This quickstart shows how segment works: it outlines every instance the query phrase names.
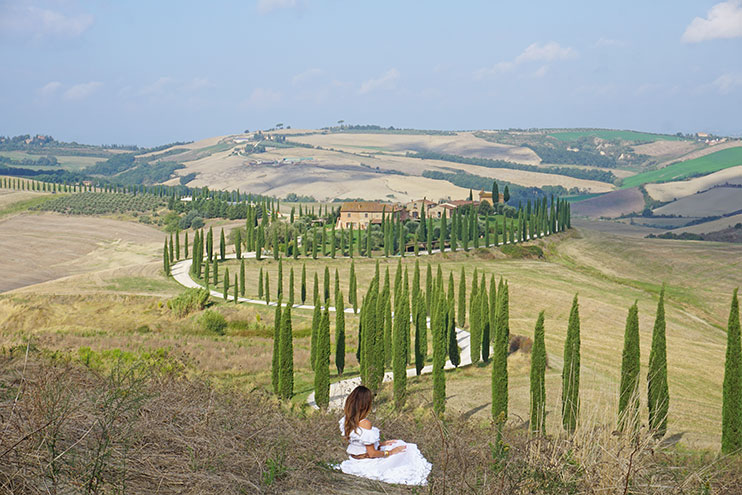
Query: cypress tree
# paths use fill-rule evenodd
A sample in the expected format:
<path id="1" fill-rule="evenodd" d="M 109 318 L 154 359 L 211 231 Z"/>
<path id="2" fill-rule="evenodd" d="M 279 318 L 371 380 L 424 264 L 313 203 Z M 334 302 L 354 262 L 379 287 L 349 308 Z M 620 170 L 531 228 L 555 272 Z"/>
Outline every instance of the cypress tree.
<path id="1" fill-rule="evenodd" d="M 384 307 L 382 316 L 383 320 L 384 343 L 385 367 L 390 367 L 393 363 L 393 337 L 392 333 L 393 321 L 396 323 L 398 315 L 396 306 L 399 296 L 395 287 L 395 317 L 392 321 L 390 284 L 389 279 L 389 271 L 388 266 L 386 267 L 384 284 L 381 295 L 381 301 L 383 301 Z"/>
<path id="2" fill-rule="evenodd" d="M 493 348 L 492 381 L 492 417 L 496 421 L 504 424 L 508 416 L 508 379 L 507 360 L 509 349 L 509 296 L 507 282 L 497 294 L 497 314 Z M 482 299 L 487 300 L 486 290 L 482 290 Z"/>
<path id="3" fill-rule="evenodd" d="M 283 274 L 282 259 L 279 259 L 278 265 L 277 284 L 277 298 L 281 298 L 283 295 Z"/>
<path id="4" fill-rule="evenodd" d="M 255 250 L 256 254 L 256 260 L 260 261 L 262 258 L 262 250 L 264 246 L 264 230 L 262 224 L 257 227 L 257 231 L 256 248 Z"/>
<path id="5" fill-rule="evenodd" d="M 455 304 L 454 284 L 453 273 L 449 271 L 449 279 L 447 297 L 448 318 L 447 323 L 447 328 L 448 354 L 451 362 L 456 368 L 460 363 L 460 352 L 458 346 L 456 333 Z"/>
<path id="6" fill-rule="evenodd" d="M 664 304 L 664 286 L 663 284 L 658 304 L 649 359 L 649 369 L 647 378 L 648 392 L 649 428 L 657 438 L 661 438 L 666 433 L 667 425 L 667 416 L 669 408 L 669 394 L 667 378 L 666 331 Z"/>
<path id="7" fill-rule="evenodd" d="M 448 318 L 446 308 L 446 299 L 442 291 L 438 296 L 436 307 L 435 316 L 433 319 L 434 324 L 432 325 L 433 331 L 433 408 L 435 413 L 439 415 L 443 414 L 445 410 L 445 374 L 444 369 L 446 353 L 446 323 Z"/>
<path id="8" fill-rule="evenodd" d="M 290 307 L 294 305 L 294 272 L 293 267 L 291 267 L 289 277 L 288 299 L 287 303 Z"/>
<path id="9" fill-rule="evenodd" d="M 618 421 L 618 430 L 623 431 L 638 431 L 639 425 L 639 408 L 640 404 L 639 389 L 640 357 L 638 307 L 636 301 L 630 308 L 627 316 L 622 357 L 621 376 L 619 392 Z"/>
<path id="10" fill-rule="evenodd" d="M 470 334 L 470 357 L 473 364 L 479 363 L 482 344 L 481 312 L 482 306 L 479 296 L 477 269 L 475 267 L 470 298 L 470 322 L 469 326 Z"/>
<path id="11" fill-rule="evenodd" d="M 238 280 L 238 276 L 236 273 L 234 277 L 233 292 L 233 299 L 235 304 L 239 303 L 238 302 L 238 287 L 239 283 Z"/>
<path id="12" fill-rule="evenodd" d="M 446 210 L 444 210 L 441 218 L 440 225 L 439 244 L 440 242 L 440 251 L 442 254 L 445 250 L 445 242 L 447 238 L 447 227 Z"/>
<path id="13" fill-rule="evenodd" d="M 415 321 L 415 361 L 416 373 L 419 377 L 424 366 L 427 355 L 427 310 L 425 307 L 425 299 L 419 291 L 417 297 L 413 299 L 413 303 L 416 307 L 415 312 L 416 316 Z"/>
<path id="14" fill-rule="evenodd" d="M 734 289 L 728 324 L 726 357 L 723 387 L 722 430 L 722 453 L 727 454 L 737 453 L 742 447 L 742 351 L 740 337 L 740 325 L 738 295 L 738 290 Z"/>
<path id="15" fill-rule="evenodd" d="M 220 235 L 220 245 L 219 247 L 220 261 L 224 262 L 226 258 L 226 246 L 224 233 L 224 229 L 222 227 Z"/>
<path id="16" fill-rule="evenodd" d="M 314 301 L 314 307 L 312 321 L 312 328 L 310 344 L 310 364 L 313 371 L 315 367 L 317 356 L 319 327 L 321 323 L 321 303 L 317 296 Z"/>
<path id="17" fill-rule="evenodd" d="M 239 282 L 239 292 L 241 297 L 245 297 L 245 269 L 244 258 L 242 258 L 240 263 Z"/>
<path id="18" fill-rule="evenodd" d="M 494 317 L 492 319 L 492 312 L 497 311 L 497 307 L 491 307 L 489 303 L 486 282 L 484 273 L 483 273 L 479 289 L 480 309 L 479 315 L 480 321 L 479 325 L 481 337 L 481 354 L 483 362 L 487 363 L 490 356 L 490 346 L 493 335 L 497 330 Z"/>
<path id="19" fill-rule="evenodd" d="M 264 295 L 265 297 L 266 305 L 270 305 L 270 290 L 269 275 L 266 271 L 265 278 L 265 282 Z"/>
<path id="20" fill-rule="evenodd" d="M 403 296 L 397 296 L 395 300 L 394 335 L 393 352 L 394 401 L 396 409 L 401 410 L 405 404 L 406 398 L 406 369 L 407 359 L 406 340 L 405 333 L 406 331 L 404 319 L 405 313 L 404 306 L 406 303 Z"/>
<path id="21" fill-rule="evenodd" d="M 237 260 L 242 258 L 242 243 L 241 232 L 238 228 L 235 233 L 235 244 L 234 244 L 236 256 Z"/>
<path id="22" fill-rule="evenodd" d="M 226 268 L 223 280 L 223 297 L 226 302 L 228 299 L 229 283 L 230 285 L 229 276 L 229 272 L 228 268 Z"/>
<path id="23" fill-rule="evenodd" d="M 382 382 L 385 368 L 385 352 L 384 329 L 385 313 L 387 310 L 387 301 L 389 301 L 389 295 L 379 292 L 379 284 L 377 281 L 376 288 L 376 306 L 375 331 L 372 357 L 374 364 L 372 368 L 373 376 L 373 382 L 377 390 Z M 379 265 L 377 261 L 376 268 L 376 279 L 379 280 Z"/>
<path id="24" fill-rule="evenodd" d="M 209 262 L 212 262 L 213 258 L 213 229 L 211 226 L 207 235 L 206 242 L 206 247 L 207 255 Z"/>
<path id="25" fill-rule="evenodd" d="M 492 200 L 493 206 L 498 204 L 499 202 L 499 191 L 498 186 L 496 181 L 493 181 L 492 190 Z"/>
<path id="26" fill-rule="evenodd" d="M 339 291 L 336 300 L 336 317 L 335 340 L 335 362 L 337 370 L 339 376 L 342 376 L 345 363 L 345 326 L 344 305 L 342 291 Z"/>
<path id="27" fill-rule="evenodd" d="M 323 298 L 322 302 L 329 305 L 330 295 L 330 279 L 329 268 L 326 264 L 324 272 L 323 287 Z"/>
<path id="28" fill-rule="evenodd" d="M 180 240 L 180 231 L 176 229 L 175 238 L 175 252 L 176 260 L 180 260 L 181 259 Z"/>
<path id="29" fill-rule="evenodd" d="M 173 235 L 171 232 L 170 236 L 170 240 L 169 242 L 168 249 L 169 263 L 171 264 L 175 262 L 174 245 Z M 166 240 L 166 245 L 167 243 L 167 238 Z"/>
<path id="30" fill-rule="evenodd" d="M 580 354 L 580 328 L 578 298 L 575 294 L 570 314 L 566 340 L 564 346 L 564 363 L 562 373 L 562 423 L 565 430 L 569 433 L 573 433 L 576 428 L 579 409 Z"/>
<path id="31" fill-rule="evenodd" d="M 188 232 L 186 231 L 184 235 L 184 258 L 188 258 L 189 246 L 189 241 Z"/>
<path id="32" fill-rule="evenodd" d="M 355 271 L 354 261 L 352 261 L 350 270 L 349 291 L 349 300 L 352 304 L 354 314 L 358 313 L 357 312 L 357 282 L 356 278 Z"/>
<path id="33" fill-rule="evenodd" d="M 282 313 L 282 324 L 280 342 L 280 354 L 279 352 L 280 362 L 279 385 L 280 396 L 285 399 L 290 399 L 293 394 L 293 335 L 291 319 L 291 307 L 286 307 Z"/>
<path id="34" fill-rule="evenodd" d="M 258 283 L 258 298 L 261 299 L 263 298 L 263 289 L 264 283 L 263 279 L 264 277 L 263 273 L 263 269 L 261 266 L 259 270 Z"/>
<path id="35" fill-rule="evenodd" d="M 315 402 L 321 410 L 326 410 L 329 404 L 329 392 L 330 388 L 329 375 L 330 337 L 329 308 L 326 306 L 322 314 L 317 341 L 318 347 L 315 366 L 314 386 L 315 390 Z"/>
<path id="36" fill-rule="evenodd" d="M 301 291 L 300 289 L 301 297 L 301 304 L 304 305 L 306 300 L 307 291 L 306 282 L 307 284 L 306 277 L 306 266 L 305 262 L 302 266 L 301 283 Z"/>
<path id="37" fill-rule="evenodd" d="M 171 271 L 170 270 L 170 263 L 168 247 L 168 242 L 166 238 L 164 245 L 163 252 L 163 269 L 165 276 L 170 276 Z"/>
<path id="38" fill-rule="evenodd" d="M 331 228 L 330 237 L 330 250 L 331 258 L 335 259 L 336 253 L 336 243 L 335 228 L 335 224 L 333 224 Z"/>
<path id="39" fill-rule="evenodd" d="M 466 318 L 466 278 L 464 268 L 462 264 L 459 279 L 458 306 L 458 317 L 457 319 L 459 324 L 462 328 L 465 326 Z"/>
<path id="40" fill-rule="evenodd" d="M 530 431 L 535 434 L 545 435 L 546 431 L 545 426 L 546 413 L 545 406 L 546 397 L 545 390 L 545 380 L 546 354 L 544 338 L 544 311 L 541 311 L 538 318 L 534 332 L 534 341 L 531 354 L 530 383 Z"/>
<path id="41" fill-rule="evenodd" d="M 431 216 L 428 221 L 426 232 L 426 246 L 427 254 L 433 254 L 433 220 Z M 428 308 L 430 307 L 429 300 L 428 302 Z"/>
<path id="42" fill-rule="evenodd" d="M 212 262 L 212 266 L 213 284 L 216 289 L 218 286 L 219 279 L 218 274 L 219 273 L 218 268 L 218 263 L 216 257 L 214 257 Z M 207 273 L 208 271 L 208 267 L 206 271 Z"/>
<path id="43" fill-rule="evenodd" d="M 426 277 L 426 289 L 425 293 L 426 303 L 426 310 L 428 311 L 428 315 L 432 316 L 431 300 L 432 294 L 432 282 L 433 284 L 432 275 L 432 271 L 431 266 L 428 262 L 427 266 Z"/>
<path id="44" fill-rule="evenodd" d="M 278 229 L 275 224 L 272 229 L 273 233 L 272 237 L 271 248 L 274 260 L 279 260 L 279 256 L 280 254 L 279 250 L 278 235 Z"/>
<path id="45" fill-rule="evenodd" d="M 412 306 L 412 312 L 413 322 L 416 321 L 418 307 L 417 302 L 418 296 L 420 293 L 420 277 L 419 260 L 416 260 L 413 275 L 413 279 L 411 296 Z"/>
<path id="46" fill-rule="evenodd" d="M 274 393 L 279 394 L 280 353 L 280 340 L 282 323 L 281 314 L 281 307 L 280 300 L 275 309 L 274 324 L 274 337 L 272 361 L 272 382 Z"/>

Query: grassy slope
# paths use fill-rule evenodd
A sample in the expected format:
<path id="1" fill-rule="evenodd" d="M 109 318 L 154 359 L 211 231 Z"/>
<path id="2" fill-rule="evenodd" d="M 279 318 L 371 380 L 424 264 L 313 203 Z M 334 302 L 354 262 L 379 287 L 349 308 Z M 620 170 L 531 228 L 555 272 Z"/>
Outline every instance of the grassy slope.
<path id="1" fill-rule="evenodd" d="M 625 141 L 641 142 L 663 140 L 682 140 L 683 138 L 671 135 L 647 133 L 627 130 L 593 129 L 595 130 L 577 130 L 555 131 L 548 134 L 562 141 L 572 141 L 584 137 L 597 137 L 606 140 L 613 140 L 618 139 Z"/>
<path id="2" fill-rule="evenodd" d="M 736 147 L 723 150 L 698 158 L 677 163 L 668 166 L 660 169 L 649 171 L 630 177 L 623 179 L 622 188 L 627 188 L 653 182 L 664 182 L 686 178 L 695 175 L 704 175 L 742 164 L 742 147 Z"/>

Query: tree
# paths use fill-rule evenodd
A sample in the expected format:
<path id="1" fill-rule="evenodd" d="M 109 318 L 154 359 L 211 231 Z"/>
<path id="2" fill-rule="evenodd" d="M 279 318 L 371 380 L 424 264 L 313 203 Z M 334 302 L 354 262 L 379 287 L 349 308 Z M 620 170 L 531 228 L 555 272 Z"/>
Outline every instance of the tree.
<path id="1" fill-rule="evenodd" d="M 622 357 L 621 376 L 619 392 L 618 421 L 618 430 L 638 432 L 639 424 L 639 410 L 640 404 L 639 387 L 640 365 L 639 326 L 637 302 L 630 307 L 626 322 Z"/>
<path id="2" fill-rule="evenodd" d="M 493 350 L 492 377 L 492 417 L 496 422 L 504 424 L 508 415 L 508 381 L 507 358 L 509 350 L 509 301 L 508 284 L 504 283 L 497 295 L 497 314 Z M 486 289 L 481 289 L 482 299 L 487 300 Z"/>
<path id="3" fill-rule="evenodd" d="M 734 289 L 728 324 L 726 357 L 723 389 L 722 428 L 722 453 L 727 454 L 737 453 L 742 447 L 742 351 L 740 337 L 740 325 L 738 295 L 738 290 Z"/>
<path id="4" fill-rule="evenodd" d="M 504 189 L 503 198 L 504 203 L 508 203 L 510 199 L 510 194 L 508 185 L 506 185 Z"/>
<path id="5" fill-rule="evenodd" d="M 277 298 L 279 298 L 283 296 L 283 274 L 282 259 L 279 259 L 278 265 L 277 282 Z"/>
<path id="6" fill-rule="evenodd" d="M 238 302 L 238 287 L 239 283 L 238 280 L 238 276 L 236 273 L 234 277 L 233 292 L 233 299 L 235 304 L 239 303 Z"/>
<path id="7" fill-rule="evenodd" d="M 219 278 L 218 274 L 219 272 L 218 267 L 218 263 L 216 257 L 214 257 L 212 263 L 213 284 L 216 289 L 218 286 Z M 208 271 L 208 267 L 206 271 L 207 273 Z"/>
<path id="8" fill-rule="evenodd" d="M 239 288 L 240 296 L 243 297 L 245 296 L 245 267 L 244 258 L 242 258 L 240 263 L 239 282 Z"/>
<path id="9" fill-rule="evenodd" d="M 306 265 L 305 262 L 302 266 L 301 283 L 301 301 L 302 305 L 305 304 L 307 292 L 306 283 L 307 283 L 306 278 Z"/>
<path id="10" fill-rule="evenodd" d="M 242 258 L 242 242 L 241 233 L 240 229 L 236 229 L 235 235 L 235 239 L 234 244 L 236 256 L 237 260 Z"/>
<path id="11" fill-rule="evenodd" d="M 448 319 L 446 306 L 447 302 L 444 294 L 440 291 L 437 298 L 435 316 L 432 318 L 433 338 L 433 408 L 435 413 L 439 415 L 443 414 L 445 410 L 445 374 L 444 369 L 446 353 L 446 324 Z"/>
<path id="12" fill-rule="evenodd" d="M 228 299 L 229 286 L 230 282 L 229 276 L 229 272 L 228 268 L 226 268 L 223 280 L 223 297 L 226 302 Z"/>
<path id="13" fill-rule="evenodd" d="M 458 305 L 458 317 L 457 319 L 459 324 L 462 328 L 465 326 L 466 316 L 466 280 L 465 271 L 463 265 L 462 265 L 459 278 Z"/>
<path id="14" fill-rule="evenodd" d="M 475 267 L 470 298 L 470 322 L 469 326 L 470 332 L 470 357 L 473 364 L 479 363 L 481 350 L 482 343 L 481 313 L 482 305 L 479 296 L 478 279 L 477 270 Z"/>
<path id="15" fill-rule="evenodd" d="M 530 428 L 532 433 L 544 436 L 546 431 L 545 426 L 546 413 L 545 406 L 546 397 L 545 390 L 545 380 L 546 354 L 544 338 L 544 311 L 541 311 L 538 318 L 534 332 L 534 341 L 531 354 L 530 385 Z"/>
<path id="16" fill-rule="evenodd" d="M 258 298 L 261 299 L 263 298 L 263 292 L 264 282 L 263 269 L 261 266 L 259 270 L 258 283 Z"/>
<path id="17" fill-rule="evenodd" d="M 496 313 L 501 308 L 496 304 L 491 307 L 488 295 L 485 276 L 483 272 L 479 289 L 480 298 L 479 296 L 480 304 L 479 316 L 480 318 L 479 331 L 481 335 L 481 354 L 483 362 L 487 363 L 490 356 L 490 346 L 492 339 L 492 334 L 497 332 L 497 322 L 496 318 L 492 318 L 492 312 Z M 495 339 L 497 338 L 495 334 Z M 490 293 L 492 288 L 491 286 Z"/>
<path id="18" fill-rule="evenodd" d="M 419 377 L 424 366 L 427 355 L 427 349 L 428 345 L 427 338 L 427 310 L 425 307 L 425 299 L 421 292 L 417 292 L 417 298 L 413 298 L 413 303 L 416 307 L 415 312 L 416 316 L 415 321 L 415 361 L 416 373 Z"/>
<path id="19" fill-rule="evenodd" d="M 323 287 L 323 298 L 322 302 L 329 304 L 330 296 L 330 277 L 329 268 L 326 264 L 324 272 Z"/>
<path id="20" fill-rule="evenodd" d="M 564 363 L 562 373 L 562 423 L 565 430 L 569 433 L 573 433 L 576 427 L 579 410 L 580 353 L 580 329 L 578 297 L 575 295 L 570 313 L 566 340 L 564 346 Z"/>
<path id="21" fill-rule="evenodd" d="M 444 209 L 441 219 L 440 224 L 440 233 L 439 235 L 440 251 L 442 254 L 445 250 L 445 242 L 447 239 L 447 227 L 446 210 Z"/>
<path id="22" fill-rule="evenodd" d="M 405 294 L 400 294 L 395 300 L 394 332 L 393 339 L 393 362 L 394 394 L 395 406 L 397 410 L 401 410 L 406 402 L 406 374 L 407 354 L 406 343 L 405 306 L 409 307 L 409 303 Z"/>
<path id="23" fill-rule="evenodd" d="M 456 330 L 455 307 L 454 281 L 452 272 L 449 272 L 449 278 L 447 304 L 448 312 L 447 329 L 448 351 L 449 358 L 454 367 L 458 367 L 460 363 L 460 352 L 457 339 Z"/>
<path id="24" fill-rule="evenodd" d="M 170 264 L 167 239 L 165 240 L 163 251 L 163 269 L 165 276 L 170 276 Z"/>
<path id="25" fill-rule="evenodd" d="M 280 342 L 282 322 L 281 315 L 281 307 L 280 300 L 275 309 L 274 324 L 274 337 L 272 363 L 272 382 L 274 393 L 279 394 L 280 355 Z"/>
<path id="26" fill-rule="evenodd" d="M 390 367 L 393 363 L 393 320 L 395 326 L 399 316 L 396 309 L 396 305 L 400 297 L 401 297 L 397 291 L 397 286 L 395 286 L 395 317 L 392 321 L 390 284 L 389 279 L 389 270 L 387 265 L 385 273 L 385 278 L 380 300 L 384 306 L 380 318 L 383 318 L 383 325 L 384 359 L 385 367 Z"/>
<path id="27" fill-rule="evenodd" d="M 275 224 L 272 228 L 273 233 L 272 237 L 271 248 L 274 260 L 279 260 L 279 256 L 280 254 L 279 250 L 278 235 L 278 230 Z"/>
<path id="28" fill-rule="evenodd" d="M 318 296 L 314 298 L 314 307 L 312 321 L 312 327 L 310 345 L 310 363 L 312 370 L 315 370 L 315 366 L 317 357 L 318 341 L 322 314 L 321 313 L 321 303 Z M 316 272 L 315 274 L 315 282 L 316 280 Z"/>
<path id="29" fill-rule="evenodd" d="M 330 388 L 329 375 L 330 337 L 329 308 L 326 305 L 321 318 L 318 336 L 318 347 L 315 365 L 314 387 L 315 389 L 315 402 L 320 409 L 326 410 L 329 404 L 329 392 Z"/>
<path id="30" fill-rule="evenodd" d="M 219 247 L 220 261 L 224 262 L 226 259 L 226 246 L 224 233 L 224 229 L 222 227 L 220 235 L 220 245 Z"/>
<path id="31" fill-rule="evenodd" d="M 355 268 L 354 261 L 351 261 L 350 275 L 349 286 L 349 300 L 352 304 L 354 314 L 358 312 L 357 303 L 357 284 L 355 272 Z"/>
<path id="32" fill-rule="evenodd" d="M 492 199 L 493 205 L 495 205 L 499 203 L 499 192 L 498 185 L 496 181 L 493 181 L 492 190 Z"/>
<path id="33" fill-rule="evenodd" d="M 667 425 L 667 416 L 669 408 L 669 394 L 667 378 L 666 331 L 664 303 L 664 284 L 660 294 L 652 338 L 652 342 L 649 359 L 649 367 L 647 379 L 648 391 L 649 428 L 656 438 L 661 438 L 666 433 Z"/>
<path id="34" fill-rule="evenodd" d="M 292 266 L 290 270 L 289 280 L 288 299 L 287 304 L 291 306 L 295 305 L 294 304 L 294 271 Z"/>
<path id="35" fill-rule="evenodd" d="M 342 291 L 339 291 L 336 300 L 336 317 L 335 340 L 335 362 L 339 377 L 342 376 L 345 363 L 345 326 L 344 305 Z"/>
<path id="36" fill-rule="evenodd" d="M 280 362 L 279 385 L 279 396 L 285 399 L 290 399 L 293 394 L 293 335 L 291 319 L 291 308 L 287 307 L 283 310 L 282 317 L 282 324 L 280 340 L 280 351 L 279 356 Z"/>
<path id="37" fill-rule="evenodd" d="M 269 275 L 266 271 L 265 278 L 265 282 L 264 295 L 265 297 L 266 305 L 270 305 L 270 290 Z"/>

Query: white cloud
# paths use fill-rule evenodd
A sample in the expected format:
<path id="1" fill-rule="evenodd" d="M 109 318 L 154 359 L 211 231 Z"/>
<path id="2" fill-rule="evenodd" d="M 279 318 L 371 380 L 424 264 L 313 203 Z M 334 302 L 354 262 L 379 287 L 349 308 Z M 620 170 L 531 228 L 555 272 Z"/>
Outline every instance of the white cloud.
<path id="1" fill-rule="evenodd" d="M 325 72 L 318 68 L 311 68 L 292 77 L 292 85 L 299 85 L 321 76 Z"/>
<path id="2" fill-rule="evenodd" d="M 726 2 L 722 2 L 715 5 L 708 11 L 706 18 L 696 17 L 686 29 L 682 36 L 682 41 L 692 43 L 715 39 L 727 39 L 731 38 L 742 37 L 742 0 L 727 0 Z"/>
<path id="3" fill-rule="evenodd" d="M 547 74 L 549 66 L 547 65 L 543 65 L 533 73 L 533 77 L 537 78 L 541 78 L 545 76 Z"/>
<path id="4" fill-rule="evenodd" d="M 258 0 L 257 8 L 259 12 L 264 14 L 275 10 L 295 8 L 299 6 L 298 0 Z"/>
<path id="5" fill-rule="evenodd" d="M 359 94 L 364 94 L 378 90 L 390 90 L 396 88 L 396 82 L 400 75 L 399 71 L 393 67 L 378 78 L 368 80 L 362 83 L 359 90 Z"/>
<path id="6" fill-rule="evenodd" d="M 723 74 L 713 81 L 712 85 L 717 89 L 719 93 L 723 94 L 727 94 L 729 93 L 738 87 L 742 87 L 742 74 Z"/>
<path id="7" fill-rule="evenodd" d="M 192 92 L 197 91 L 202 89 L 213 88 L 217 85 L 211 81 L 207 78 L 201 77 L 194 77 L 194 78 L 182 85 L 180 89 L 185 92 Z"/>
<path id="8" fill-rule="evenodd" d="M 59 81 L 51 81 L 43 86 L 38 90 L 39 94 L 43 97 L 49 97 L 53 96 L 62 85 Z"/>
<path id="9" fill-rule="evenodd" d="M 151 95 L 160 94 L 164 92 L 167 87 L 175 83 L 174 79 L 168 76 L 162 76 L 152 83 L 144 86 L 138 91 L 138 95 Z"/>
<path id="10" fill-rule="evenodd" d="M 76 84 L 64 92 L 64 100 L 83 100 L 98 90 L 104 83 L 97 81 L 91 81 L 84 83 Z"/>
<path id="11" fill-rule="evenodd" d="M 279 92 L 271 89 L 261 88 L 256 88 L 251 93 L 247 100 L 243 101 L 243 106 L 250 108 L 261 107 L 263 108 L 273 106 L 281 102 L 282 98 L 282 94 Z"/>
<path id="12" fill-rule="evenodd" d="M 570 47 L 563 47 L 556 42 L 551 41 L 545 44 L 534 43 L 527 47 L 515 60 L 516 64 L 531 61 L 545 61 L 564 60 L 576 57 L 576 51 Z"/>
<path id="13" fill-rule="evenodd" d="M 497 63 L 490 67 L 478 69 L 474 74 L 477 79 L 495 76 L 512 71 L 519 65 L 531 62 L 550 62 L 575 58 L 578 53 L 571 47 L 563 47 L 558 43 L 553 41 L 544 44 L 536 43 L 530 45 L 512 61 L 502 61 Z M 543 65 L 533 73 L 534 77 L 542 77 L 548 69 L 547 65 Z"/>
<path id="14" fill-rule="evenodd" d="M 36 38 L 54 37 L 61 38 L 73 38 L 81 35 L 93 24 L 94 18 L 91 14 L 68 14 L 31 5 L 13 5 L 9 2 L 0 2 L 0 33 L 15 35 L 30 36 Z"/>

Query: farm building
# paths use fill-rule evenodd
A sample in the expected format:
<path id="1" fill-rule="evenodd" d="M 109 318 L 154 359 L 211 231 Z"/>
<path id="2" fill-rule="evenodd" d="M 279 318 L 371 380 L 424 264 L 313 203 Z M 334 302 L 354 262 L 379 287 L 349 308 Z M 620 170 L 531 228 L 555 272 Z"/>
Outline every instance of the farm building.
<path id="1" fill-rule="evenodd" d="M 339 228 L 348 228 L 352 227 L 358 229 L 365 230 L 370 223 L 380 223 L 383 216 L 393 214 L 398 218 L 407 219 L 407 212 L 402 206 L 370 201 L 355 201 L 343 203 L 336 227 Z"/>
<path id="2" fill-rule="evenodd" d="M 429 200 L 425 199 L 419 200 L 415 200 L 407 203 L 405 206 L 410 218 L 415 219 L 420 218 L 422 210 L 424 206 L 426 212 L 437 203 Z"/>
<path id="3" fill-rule="evenodd" d="M 482 191 L 479 192 L 479 201 L 482 202 L 486 202 L 490 204 L 491 205 L 493 205 L 492 198 L 492 192 L 486 192 L 482 190 Z M 504 197 L 502 193 L 499 193 L 498 203 L 504 203 Z"/>

